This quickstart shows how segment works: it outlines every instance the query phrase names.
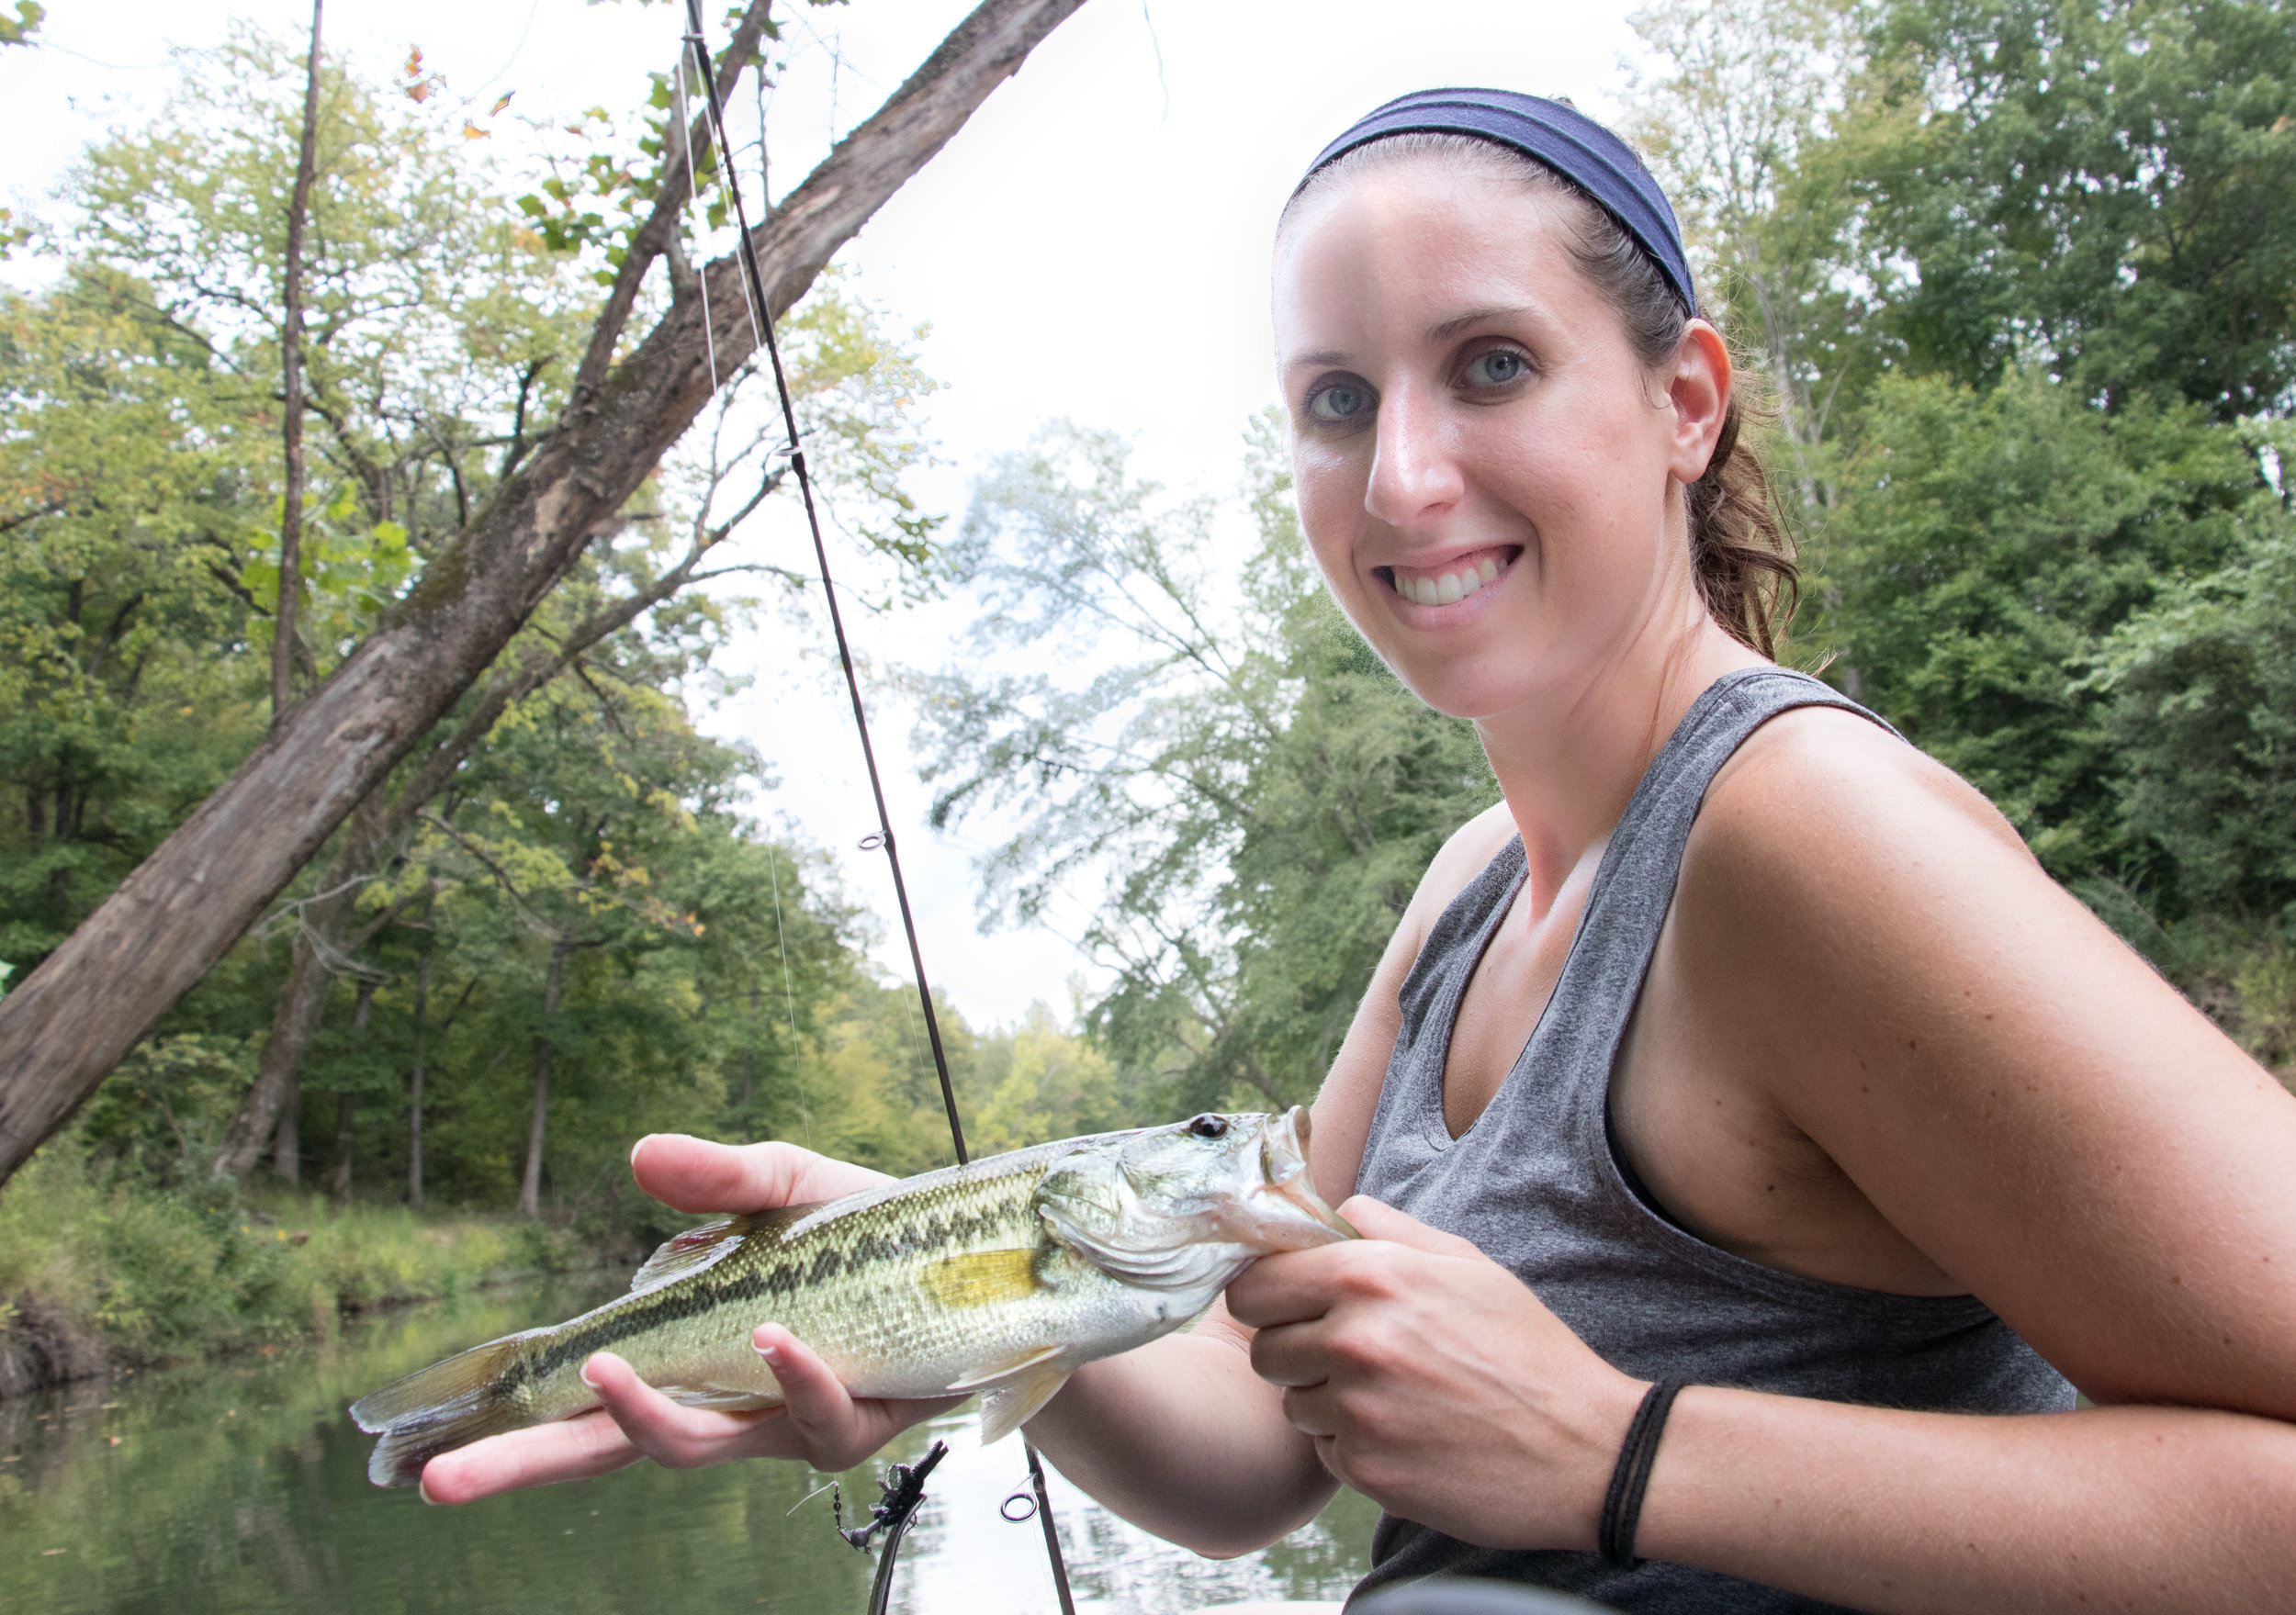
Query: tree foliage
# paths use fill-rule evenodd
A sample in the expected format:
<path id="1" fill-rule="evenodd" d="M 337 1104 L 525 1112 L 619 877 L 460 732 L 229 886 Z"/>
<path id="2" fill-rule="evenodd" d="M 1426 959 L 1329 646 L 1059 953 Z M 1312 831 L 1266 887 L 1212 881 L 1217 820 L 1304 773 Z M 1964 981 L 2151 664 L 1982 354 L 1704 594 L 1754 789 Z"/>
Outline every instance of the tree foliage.
<path id="1" fill-rule="evenodd" d="M 1154 1110 L 1293 1103 L 1311 1095 L 1423 868 L 1452 827 L 1495 799 L 1495 788 L 1467 726 L 1435 715 L 1403 690 L 1345 622 L 1317 580 L 1296 523 L 1278 422 L 1265 416 L 1249 430 L 1241 509 L 1222 517 L 1209 499 L 1170 500 L 1130 474 L 1121 440 L 1064 425 L 1047 429 L 1030 450 L 1005 458 L 977 488 L 960 552 L 985 605 L 968 666 L 917 679 L 937 823 L 1002 816 L 1003 837 L 984 860 L 984 916 L 1064 920 L 1064 893 L 1085 909 L 1080 944 L 1116 978 L 1087 1020 Z"/>
<path id="2" fill-rule="evenodd" d="M 938 1162 L 946 1124 L 882 1048 L 853 1066 L 851 1026 L 885 1022 L 859 916 L 817 856 L 760 818 L 770 763 L 703 730 L 720 650 L 766 603 L 729 590 L 737 573 L 794 590 L 808 579 L 724 559 L 735 528 L 787 483 L 778 423 L 749 401 L 756 372 L 745 357 L 702 430 L 593 537 L 491 670 L 425 735 L 320 859 L 100 1090 L 79 1137 L 116 1169 L 166 1183 L 200 1181 L 245 1113 L 259 1067 L 288 1051 L 279 1166 L 324 1172 L 347 1191 L 507 1205 L 523 1180 L 543 1049 L 551 1073 L 540 1201 L 565 1216 L 615 1201 L 631 1138 L 672 1126 L 733 1137 L 822 1135 L 891 1166 Z M 300 129 L 300 60 L 244 29 L 214 54 L 187 56 L 181 89 L 152 123 L 118 130 L 83 154 L 63 196 L 72 211 L 37 233 L 51 284 L 0 301 L 0 755 L 13 811 L 0 815 L 0 958 L 28 967 L 52 949 L 264 739 L 279 526 L 279 255 Z M 457 544 L 559 413 L 621 240 L 555 240 L 511 198 L 522 183 L 451 115 L 419 58 L 380 78 L 332 58 L 322 65 L 306 309 L 312 458 L 299 611 L 305 681 L 320 679 L 462 561 Z M 929 452 L 913 413 L 935 385 L 902 334 L 835 274 L 781 323 L 813 467 L 889 595 L 934 588 L 938 525 L 904 483 Z M 316 992 L 291 1015 L 298 960 Z M 639 303 L 667 308 L 678 290 L 654 285 Z"/>

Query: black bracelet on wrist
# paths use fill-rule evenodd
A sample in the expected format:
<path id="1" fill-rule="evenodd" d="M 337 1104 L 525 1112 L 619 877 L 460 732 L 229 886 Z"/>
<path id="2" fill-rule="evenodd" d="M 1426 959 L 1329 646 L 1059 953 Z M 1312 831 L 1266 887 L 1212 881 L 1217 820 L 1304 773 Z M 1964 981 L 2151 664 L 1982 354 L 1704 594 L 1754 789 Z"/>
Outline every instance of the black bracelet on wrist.
<path id="1" fill-rule="evenodd" d="M 1605 1498 L 1598 1531 L 1598 1552 L 1605 1564 L 1621 1568 L 1633 1568 L 1638 1563 L 1633 1552 L 1639 1512 L 1663 1427 L 1683 1383 L 1662 1379 L 1652 1384 L 1639 1404 L 1626 1432 Z"/>

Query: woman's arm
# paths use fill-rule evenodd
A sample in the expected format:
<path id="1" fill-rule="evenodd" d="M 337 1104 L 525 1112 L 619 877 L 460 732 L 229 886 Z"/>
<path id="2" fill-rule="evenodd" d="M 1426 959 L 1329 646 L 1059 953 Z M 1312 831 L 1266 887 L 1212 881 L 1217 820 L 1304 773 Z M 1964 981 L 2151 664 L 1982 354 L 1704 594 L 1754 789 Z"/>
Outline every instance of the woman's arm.
<path id="1" fill-rule="evenodd" d="M 2006 823 L 1963 781 L 1884 736 L 1829 713 L 1760 735 L 1716 789 L 1684 869 L 1672 948 L 1689 1007 L 1738 1064 L 1724 1079 L 1758 1085 L 1900 1232 L 2008 1321 L 2102 1408 L 2060 1418 L 1975 1420 L 1866 1412 L 1728 1393 L 1685 1394 L 1644 1516 L 1653 1549 L 1873 1609 L 2288 1608 L 2296 1578 L 2296 1101 L 2042 870 Z M 1798 1515 L 1798 1544 L 1774 1540 L 1780 1515 Z"/>
<path id="2" fill-rule="evenodd" d="M 1891 741 L 1834 725 L 1760 735 L 1708 797 L 1650 983 L 1676 1002 L 1713 1082 L 1776 1106 L 1929 1261 L 1989 1304 L 2102 1408 L 2060 1415 L 1997 1419 L 1885 1411 L 1713 1387 L 1683 1392 L 1660 1446 L 1641 1520 L 1640 1551 L 1873 1610 L 2286 1609 L 2296 1584 L 2296 1103 L 2053 882 L 1968 787 Z M 1395 1512 L 1491 1546 L 1589 1548 L 1609 1469 L 1642 1385 L 1604 1364 L 1506 1272 L 1462 1243 L 1361 1199 L 1342 1208 L 1373 1240 L 1263 1262 L 1230 1290 L 1231 1309 L 1259 1330 L 1253 1357 L 1337 1472 Z M 1638 1057 L 1664 1055 L 1662 1027 Z"/>
<path id="3" fill-rule="evenodd" d="M 2255 1415 L 2163 1407 L 2101 1408 L 2065 1415 L 2003 1418 L 1903 1413 L 1711 1387 L 1683 1391 L 1665 1430 L 1641 1518 L 1638 1550 L 1885 1615 L 1919 1611 L 2095 1612 L 2104 1610 L 2285 1612 L 2296 1595 L 2296 1428 Z"/>
<path id="4" fill-rule="evenodd" d="M 1085 1367 L 1028 1426 L 1028 1435 L 1061 1473 L 1110 1510 L 1159 1536 L 1211 1557 L 1231 1557 L 1262 1548 L 1313 1518 L 1338 1487 L 1308 1440 L 1286 1422 L 1277 1390 L 1253 1374 L 1249 1335 L 1217 1305 L 1192 1330 Z"/>

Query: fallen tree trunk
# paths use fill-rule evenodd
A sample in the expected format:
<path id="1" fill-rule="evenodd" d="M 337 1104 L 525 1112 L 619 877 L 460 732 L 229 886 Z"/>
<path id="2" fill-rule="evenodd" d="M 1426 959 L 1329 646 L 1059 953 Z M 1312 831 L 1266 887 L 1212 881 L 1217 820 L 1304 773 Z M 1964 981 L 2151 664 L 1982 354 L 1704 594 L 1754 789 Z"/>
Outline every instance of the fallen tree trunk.
<path id="1" fill-rule="evenodd" d="M 568 414 L 422 575 L 384 626 L 352 652 L 251 757 L 0 1005 L 0 1181 L 66 1120 L 135 1042 L 234 944 L 333 832 L 478 679 L 696 416 L 713 391 L 707 337 L 714 335 L 721 371 L 739 363 L 754 346 L 737 262 L 728 256 L 706 268 L 715 332 L 704 333 L 703 297 L 682 286 L 661 320 Z M 836 252 L 1082 0 L 985 0 L 869 120 L 854 129 L 751 235 L 773 319 L 792 306 Z"/>

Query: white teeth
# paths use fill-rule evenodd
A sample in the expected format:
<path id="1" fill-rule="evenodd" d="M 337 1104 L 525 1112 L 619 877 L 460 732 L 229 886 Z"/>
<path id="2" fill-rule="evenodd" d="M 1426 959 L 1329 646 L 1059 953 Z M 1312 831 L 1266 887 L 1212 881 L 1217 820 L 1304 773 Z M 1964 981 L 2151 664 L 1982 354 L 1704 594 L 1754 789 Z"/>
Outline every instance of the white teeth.
<path id="1" fill-rule="evenodd" d="M 1489 585 L 1506 570 L 1506 565 L 1488 555 L 1474 565 L 1433 578 L 1407 576 L 1398 569 L 1391 573 L 1397 592 L 1412 602 L 1430 606 L 1452 604 Z"/>

